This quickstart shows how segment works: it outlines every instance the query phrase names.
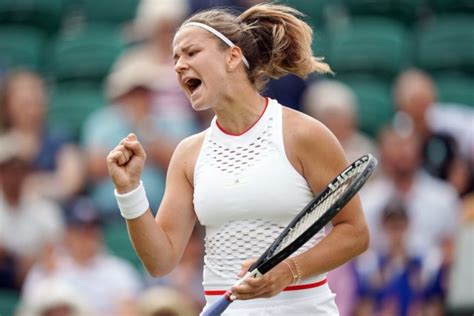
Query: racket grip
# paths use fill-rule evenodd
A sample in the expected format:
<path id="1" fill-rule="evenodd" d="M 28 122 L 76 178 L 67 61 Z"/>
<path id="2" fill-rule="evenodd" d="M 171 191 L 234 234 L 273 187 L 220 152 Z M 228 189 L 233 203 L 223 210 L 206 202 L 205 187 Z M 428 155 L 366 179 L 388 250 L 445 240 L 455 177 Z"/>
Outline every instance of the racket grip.
<path id="1" fill-rule="evenodd" d="M 217 301 L 201 314 L 201 316 L 220 316 L 232 302 L 230 298 L 230 293 L 227 293 L 217 300 Z"/>

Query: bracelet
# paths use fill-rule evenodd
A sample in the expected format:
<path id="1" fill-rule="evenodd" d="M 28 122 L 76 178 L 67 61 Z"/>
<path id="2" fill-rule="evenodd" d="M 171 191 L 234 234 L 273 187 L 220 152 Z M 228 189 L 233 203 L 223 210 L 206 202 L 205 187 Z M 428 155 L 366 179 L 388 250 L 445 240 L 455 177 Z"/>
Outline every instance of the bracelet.
<path id="1" fill-rule="evenodd" d="M 296 284 L 298 277 L 298 275 L 294 273 L 293 269 L 292 269 L 290 264 L 285 260 L 282 262 L 285 263 L 288 267 L 293 277 L 293 279 L 292 284 Z"/>
<path id="2" fill-rule="evenodd" d="M 295 283 L 295 284 L 301 282 L 302 280 L 302 275 L 301 270 L 299 266 L 294 258 L 290 258 L 287 260 L 289 260 L 294 264 L 296 271 L 297 279 Z"/>
<path id="3" fill-rule="evenodd" d="M 148 210 L 149 206 L 149 202 L 146 196 L 145 189 L 142 182 L 141 180 L 139 186 L 135 189 L 131 191 L 124 194 L 119 194 L 115 188 L 114 193 L 121 215 L 126 219 L 133 219 L 137 218 L 142 215 Z"/>

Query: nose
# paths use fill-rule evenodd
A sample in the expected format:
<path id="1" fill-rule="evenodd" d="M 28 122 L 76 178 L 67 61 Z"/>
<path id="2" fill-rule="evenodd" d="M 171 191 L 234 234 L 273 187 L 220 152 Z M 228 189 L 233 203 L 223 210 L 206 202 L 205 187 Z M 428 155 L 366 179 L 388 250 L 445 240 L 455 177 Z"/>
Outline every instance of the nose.
<path id="1" fill-rule="evenodd" d="M 176 60 L 176 61 L 174 69 L 175 69 L 175 72 L 180 73 L 185 69 L 187 68 L 187 64 L 185 62 L 182 57 L 181 57 Z"/>

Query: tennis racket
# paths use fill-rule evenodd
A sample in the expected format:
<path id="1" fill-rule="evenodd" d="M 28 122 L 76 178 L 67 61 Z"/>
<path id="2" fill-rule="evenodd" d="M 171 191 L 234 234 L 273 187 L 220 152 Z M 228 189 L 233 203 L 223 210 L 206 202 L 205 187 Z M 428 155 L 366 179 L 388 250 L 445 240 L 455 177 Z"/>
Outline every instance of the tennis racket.
<path id="1" fill-rule="evenodd" d="M 275 240 L 271 245 L 249 269 L 245 276 L 240 279 L 235 285 L 241 284 L 246 279 L 250 277 L 257 277 L 266 273 L 289 256 L 296 251 L 310 239 L 328 223 L 351 199 L 361 188 L 373 172 L 377 164 L 377 160 L 371 154 L 366 154 L 355 161 L 343 171 L 322 191 L 305 206 Z M 230 289 L 217 301 L 202 313 L 203 316 L 219 316 L 232 302 Z"/>

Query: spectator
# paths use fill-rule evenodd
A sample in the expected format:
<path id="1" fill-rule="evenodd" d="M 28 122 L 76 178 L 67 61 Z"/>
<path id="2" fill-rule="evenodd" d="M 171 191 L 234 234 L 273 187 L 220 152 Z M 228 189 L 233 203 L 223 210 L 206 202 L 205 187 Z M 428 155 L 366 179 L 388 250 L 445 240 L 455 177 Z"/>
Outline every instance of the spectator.
<path id="1" fill-rule="evenodd" d="M 108 175 L 106 161 L 107 154 L 118 142 L 132 131 L 142 138 L 149 154 L 143 177 L 144 183 L 148 183 L 151 191 L 149 195 L 152 207 L 156 209 L 163 193 L 165 174 L 175 142 L 166 137 L 167 124 L 162 124 L 161 117 L 152 110 L 152 104 L 153 92 L 158 90 L 167 79 L 156 75 L 161 72 L 156 65 L 148 61 L 137 58 L 130 58 L 115 69 L 109 76 L 107 83 L 107 94 L 110 104 L 95 111 L 87 118 L 83 127 L 82 142 L 85 153 L 92 197 L 100 211 L 109 214 L 116 214 L 117 205 L 113 193 L 113 185 Z"/>
<path id="2" fill-rule="evenodd" d="M 156 65 L 155 76 L 161 80 L 162 84 L 153 95 L 153 111 L 161 118 L 162 124 L 166 124 L 167 136 L 174 140 L 179 140 L 197 131 L 199 127 L 197 118 L 207 122 L 210 118 L 210 114 L 200 116 L 192 110 L 190 104 L 180 88 L 175 74 L 172 47 L 172 37 L 177 27 L 188 13 L 188 4 L 186 0 L 142 0 L 138 7 L 134 25 L 134 40 L 142 43 L 125 52 L 117 63 L 118 67 L 129 59 L 140 59 Z"/>
<path id="3" fill-rule="evenodd" d="M 84 298 L 86 304 L 97 314 L 102 316 L 111 315 L 124 315 L 128 311 L 130 302 L 133 302 L 141 287 L 141 279 L 132 266 L 124 260 L 107 253 L 103 243 L 101 229 L 101 220 L 91 200 L 83 197 L 73 201 L 66 209 L 67 227 L 63 246 L 53 251 L 43 260 L 35 265 L 27 277 L 22 292 L 23 299 L 29 301 L 45 280 L 61 280 Z"/>
<path id="4" fill-rule="evenodd" d="M 469 107 L 460 105 L 444 104 L 436 103 L 436 87 L 429 75 L 417 69 L 411 69 L 399 74 L 394 87 L 394 100 L 397 108 L 408 115 L 412 120 L 414 128 L 421 138 L 423 149 L 423 165 L 433 175 L 446 180 L 449 176 L 453 163 L 459 154 L 472 163 L 474 162 L 474 111 Z"/>
<path id="5" fill-rule="evenodd" d="M 69 285 L 60 280 L 52 279 L 50 280 L 45 280 L 35 288 L 28 299 L 21 302 L 20 307 L 17 313 L 18 316 L 95 316 L 91 312 L 81 295 Z"/>
<path id="6" fill-rule="evenodd" d="M 24 158 L 19 148 L 13 144 L 2 148 L 0 155 L 0 276 L 0 287 L 13 288 L 18 288 L 22 285 L 25 275 L 33 263 L 40 255 L 44 249 L 50 247 L 59 240 L 63 229 L 63 220 L 60 207 L 54 202 L 44 198 L 26 186 L 25 181 L 31 173 L 32 166 L 29 159 Z"/>
<path id="7" fill-rule="evenodd" d="M 319 120 L 329 128 L 338 139 L 345 151 L 349 161 L 353 161 L 364 154 L 369 153 L 376 155 L 376 147 L 373 141 L 359 131 L 357 125 L 357 99 L 355 95 L 349 87 L 341 82 L 330 80 L 325 80 L 316 82 L 309 86 L 305 93 L 303 105 L 305 113 Z"/>
<path id="8" fill-rule="evenodd" d="M 176 290 L 169 288 L 156 286 L 149 289 L 142 293 L 138 299 L 138 316 L 194 316 L 198 314 L 198 311 L 188 297 Z"/>
<path id="9" fill-rule="evenodd" d="M 380 134 L 380 158 L 379 177 L 368 183 L 365 190 L 361 192 L 364 208 L 371 233 L 372 246 L 376 249 L 383 249 L 386 242 L 380 232 L 380 226 L 378 220 L 385 205 L 392 199 L 397 199 L 405 205 L 411 223 L 408 232 L 408 244 L 410 255 L 415 255 L 424 258 L 431 249 L 440 247 L 442 241 L 453 236 L 460 210 L 460 204 L 455 190 L 447 183 L 429 175 L 421 169 L 420 140 L 412 131 L 400 131 L 392 127 L 388 127 Z"/>
<path id="10" fill-rule="evenodd" d="M 84 179 L 84 173 L 81 156 L 78 148 L 59 131 L 49 129 L 46 122 L 47 106 L 48 102 L 46 88 L 42 78 L 38 74 L 27 71 L 17 71 L 9 74 L 6 79 L 3 94 L 4 106 L 1 110 L 2 125 L 4 125 L 5 131 L 0 137 L 0 147 L 17 146 L 22 152 L 23 157 L 31 161 L 32 169 L 28 182 L 32 189 L 45 196 L 60 200 L 65 200 L 73 196 L 83 189 Z"/>
<path id="11" fill-rule="evenodd" d="M 185 296 L 201 311 L 205 304 L 204 296 L 202 294 L 204 291 L 202 284 L 203 280 L 202 276 L 203 272 L 202 269 L 203 263 L 204 249 L 202 241 L 203 239 L 203 227 L 197 224 L 194 229 L 186 248 L 180 261 L 176 268 L 169 274 L 159 279 L 151 279 L 150 284 L 157 285 L 163 285 L 167 287 L 175 289 Z"/>
<path id="12" fill-rule="evenodd" d="M 381 160 L 379 177 L 367 185 L 362 197 L 371 235 L 372 247 L 376 252 L 381 252 L 389 246 L 389 241 L 378 222 L 384 207 L 390 200 L 397 200 L 405 206 L 410 224 L 407 233 L 407 253 L 409 257 L 420 258 L 421 262 L 424 291 L 424 309 L 429 309 L 431 313 L 439 313 L 442 306 L 445 293 L 445 288 L 443 284 L 450 263 L 452 239 L 457 228 L 457 221 L 460 214 L 460 202 L 455 190 L 447 183 L 429 175 L 421 167 L 421 142 L 413 130 L 407 129 L 401 130 L 399 125 L 394 127 L 388 127 L 380 134 L 380 152 Z"/>
<path id="13" fill-rule="evenodd" d="M 447 284 L 448 290 L 447 305 L 452 315 L 462 314 L 465 315 L 470 315 L 474 314 L 473 286 L 474 282 L 474 271 L 472 267 L 474 266 L 474 257 L 472 251 L 474 248 L 474 198 L 472 195 L 467 199 L 465 199 L 464 211 L 461 226 L 456 235 L 454 251 L 454 258 Z"/>
<path id="14" fill-rule="evenodd" d="M 408 214 L 402 205 L 397 201 L 392 201 L 384 208 L 379 222 L 382 228 L 382 233 L 387 241 L 387 248 L 375 252 L 370 255 L 366 255 L 364 260 L 358 260 L 359 290 L 360 295 L 372 302 L 369 314 L 374 314 L 388 316 L 398 316 L 419 315 L 421 311 L 422 277 L 422 263 L 419 257 L 410 255 L 407 248 L 407 233 L 410 225 Z M 363 299 L 361 304 L 355 309 L 360 311 L 367 306 Z M 373 262 L 368 264 L 369 257 Z M 359 266 L 364 263 L 364 267 Z"/>
<path id="15" fill-rule="evenodd" d="M 455 188 L 459 195 L 463 200 L 468 200 L 469 198 L 474 196 L 474 164 L 469 163 L 469 161 L 463 157 L 457 157 L 453 162 L 451 166 L 447 181 Z"/>

